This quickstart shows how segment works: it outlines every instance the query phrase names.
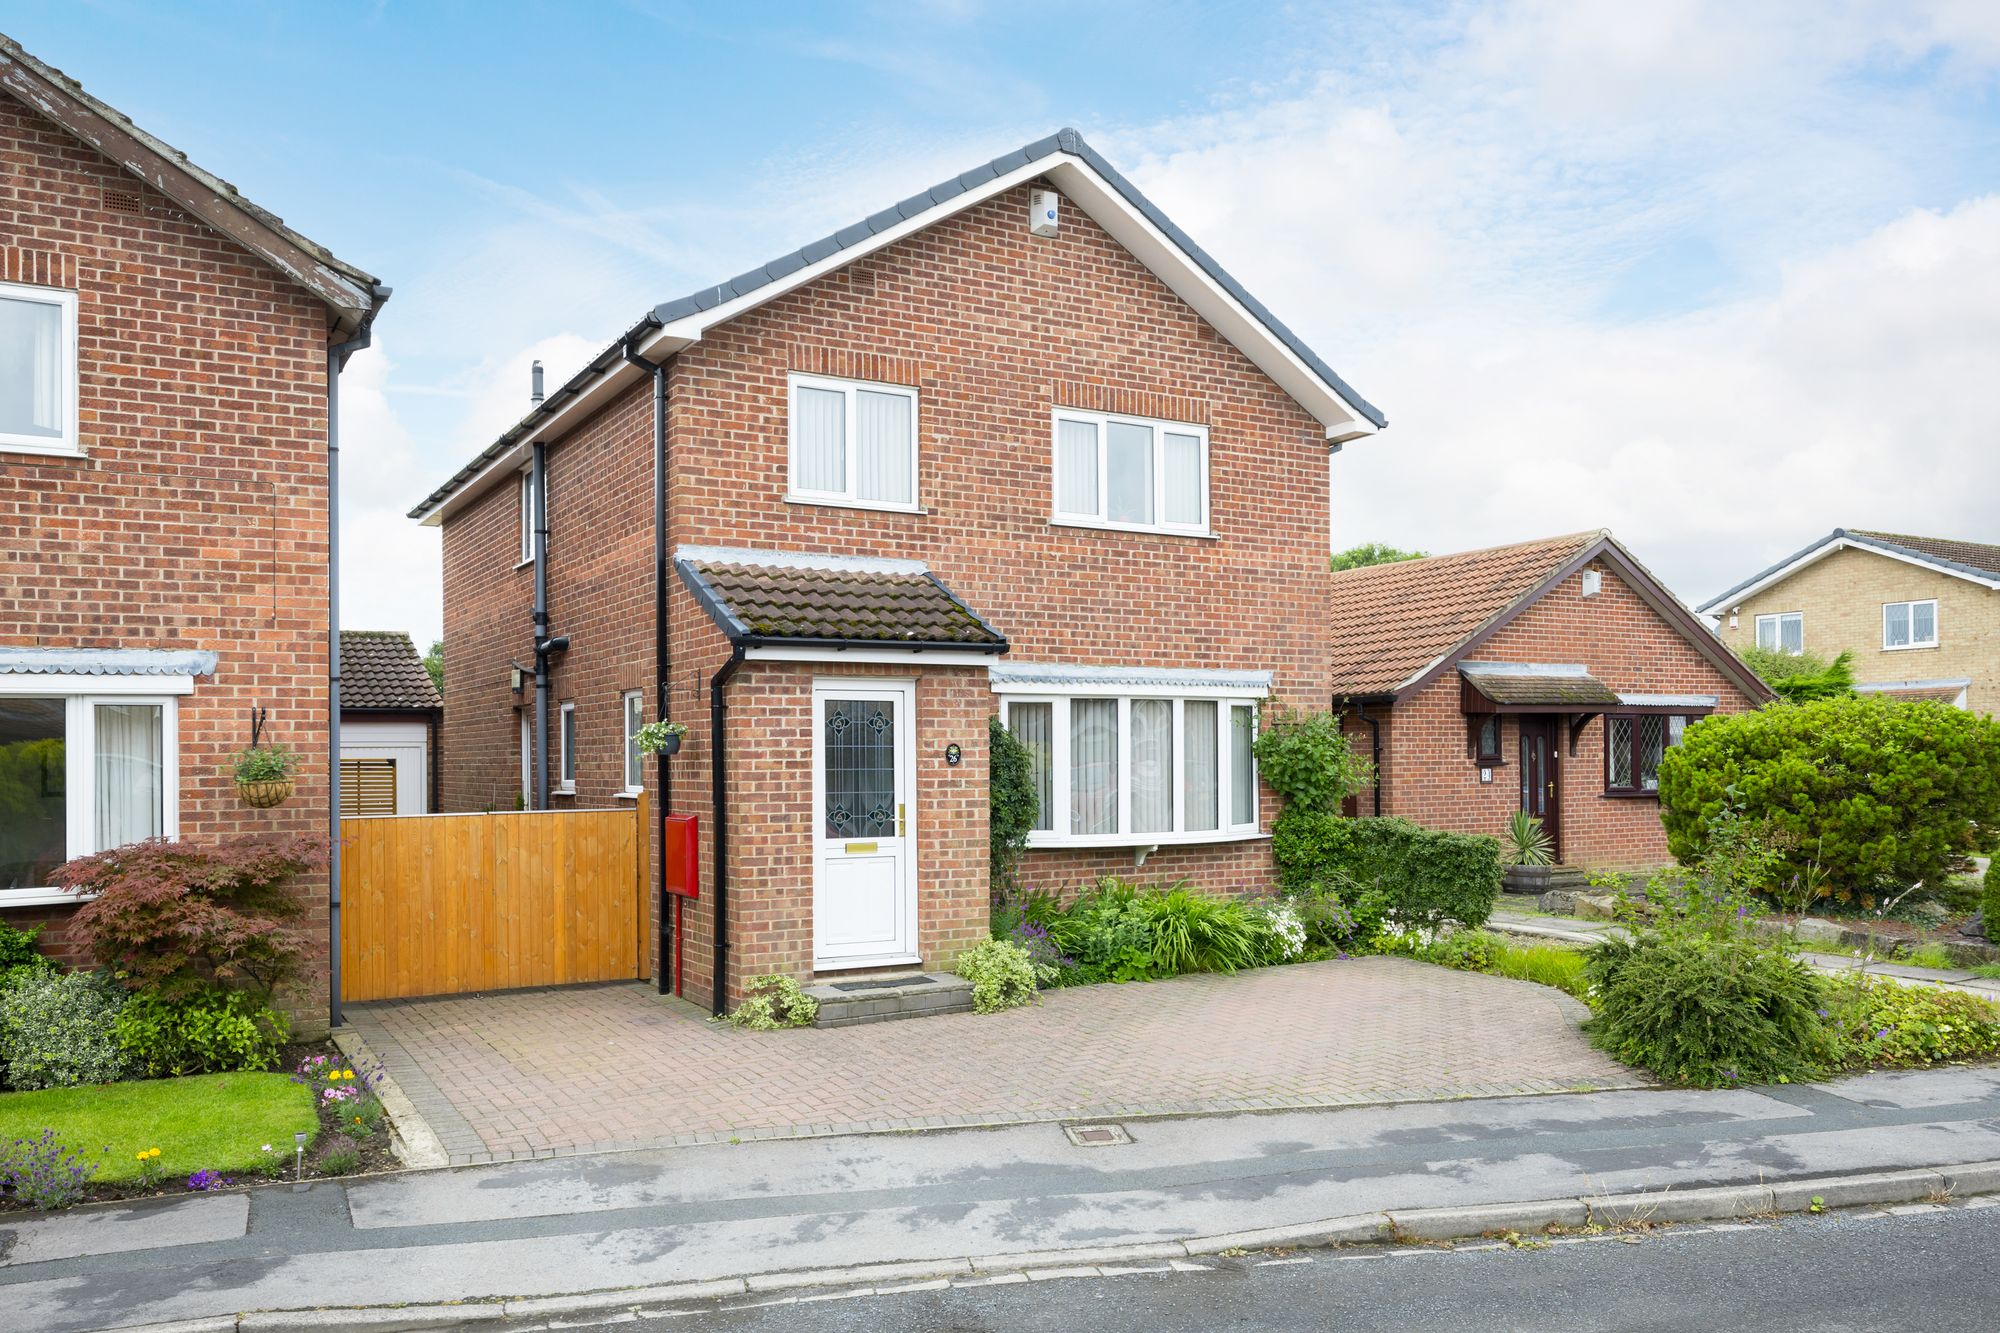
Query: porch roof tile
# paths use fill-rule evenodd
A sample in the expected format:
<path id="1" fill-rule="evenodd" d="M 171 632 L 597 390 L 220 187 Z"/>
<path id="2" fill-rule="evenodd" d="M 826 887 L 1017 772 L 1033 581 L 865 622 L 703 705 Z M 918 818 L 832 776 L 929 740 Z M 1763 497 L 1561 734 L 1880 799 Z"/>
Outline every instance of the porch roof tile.
<path id="1" fill-rule="evenodd" d="M 1465 670 L 1475 664 L 1465 663 L 1461 665 L 1462 675 L 1481 696 L 1498 705 L 1615 705 L 1621 702 L 1619 694 L 1579 666 L 1567 669 L 1537 669 L 1528 666 L 1512 671 L 1503 669 Z"/>
<path id="2" fill-rule="evenodd" d="M 733 641 L 943 647 L 992 652 L 1005 651 L 1007 639 L 921 566 L 859 561 L 848 564 L 803 556 L 798 564 L 683 555 L 675 562 L 682 579 Z"/>

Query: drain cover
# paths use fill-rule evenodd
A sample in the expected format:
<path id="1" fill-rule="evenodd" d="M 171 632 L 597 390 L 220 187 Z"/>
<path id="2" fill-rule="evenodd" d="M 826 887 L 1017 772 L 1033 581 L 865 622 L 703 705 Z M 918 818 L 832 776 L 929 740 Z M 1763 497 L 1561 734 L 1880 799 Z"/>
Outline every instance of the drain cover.
<path id="1" fill-rule="evenodd" d="M 939 984 L 939 978 L 927 975 L 910 976 L 851 982 L 833 983 L 833 989 L 843 992 L 862 992 L 874 990 L 893 989 L 921 985 L 932 985 Z"/>
<path id="2" fill-rule="evenodd" d="M 1064 1133 L 1076 1147 L 1096 1147 L 1125 1145 L 1133 1142 L 1123 1125 L 1113 1124 L 1064 1125 Z"/>

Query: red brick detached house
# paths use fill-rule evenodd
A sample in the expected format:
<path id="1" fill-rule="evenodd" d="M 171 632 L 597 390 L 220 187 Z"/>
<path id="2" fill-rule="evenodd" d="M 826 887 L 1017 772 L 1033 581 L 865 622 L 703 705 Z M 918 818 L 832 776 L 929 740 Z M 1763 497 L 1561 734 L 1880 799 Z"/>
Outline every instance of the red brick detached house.
<path id="1" fill-rule="evenodd" d="M 976 168 L 745 275 L 657 308 L 412 513 L 444 528 L 447 810 L 610 805 L 648 788 L 660 808 L 700 816 L 701 896 L 680 911 L 685 994 L 722 1008 L 749 977 L 944 966 L 988 930 L 988 717 L 1001 714 L 1035 754 L 1044 815 L 1024 872 L 1030 883 L 1065 889 L 1110 870 L 1230 892 L 1268 884 L 1270 808 L 1247 747 L 1265 700 L 1324 706 L 1328 443 L 1374 433 L 1385 421 L 1071 130 Z M 679 755 L 654 766 L 630 742 L 635 726 L 664 714 L 690 729 Z"/>
<path id="2" fill-rule="evenodd" d="M 387 290 L 266 213 L 55 71 L 0 36 L 0 920 L 44 924 L 43 948 L 66 957 L 64 895 L 48 888 L 47 873 L 67 858 L 154 836 L 208 839 L 260 832 L 330 832 L 330 408 L 339 364 L 363 340 Z M 252 709 L 265 709 L 264 738 L 295 749 L 303 762 L 293 798 L 272 810 L 251 809 L 234 790 L 231 757 L 250 743 Z M 296 1002 L 305 1028 L 325 1021 L 326 980 Z M 327 882 L 307 886 L 318 931 L 329 929 Z"/>
<path id="3" fill-rule="evenodd" d="M 1607 532 L 1590 533 L 1344 571 L 1332 575 L 1332 690 L 1356 749 L 1377 759 L 1378 784 L 1355 802 L 1360 813 L 1401 816 L 1434 828 L 1500 836 L 1520 808 L 1542 819 L 1564 864 L 1586 868 L 1642 868 L 1669 860 L 1656 796 L 1658 760 L 1689 724 L 1712 713 L 1753 708 L 1773 698 L 1768 688 Z"/>

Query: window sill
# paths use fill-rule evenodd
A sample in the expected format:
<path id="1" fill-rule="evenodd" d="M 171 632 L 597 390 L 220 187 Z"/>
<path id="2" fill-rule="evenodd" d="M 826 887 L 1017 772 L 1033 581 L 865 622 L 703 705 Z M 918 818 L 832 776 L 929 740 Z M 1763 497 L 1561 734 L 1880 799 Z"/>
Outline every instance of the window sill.
<path id="1" fill-rule="evenodd" d="M 1902 652 L 1936 650 L 1942 645 L 1936 642 L 1901 645 L 1884 645 L 1882 651 L 1889 652 Z"/>
<path id="2" fill-rule="evenodd" d="M 78 445 L 72 442 L 46 443 L 34 441 L 26 438 L 13 438 L 0 436 L 0 454 L 18 454 L 44 457 L 81 459 L 87 457 L 86 452 Z"/>
<path id="3" fill-rule="evenodd" d="M 899 513 L 927 516 L 931 511 L 921 505 L 862 501 L 830 496 L 819 496 L 788 493 L 784 498 L 786 504 L 796 505 L 832 507 L 868 511 Z"/>
<path id="4" fill-rule="evenodd" d="M 74 894 L 58 888 L 0 889 L 0 909 L 52 906 L 75 905 L 94 899 L 96 894 Z"/>
<path id="5" fill-rule="evenodd" d="M 614 793 L 614 799 L 623 800 L 636 800 L 643 792 L 643 788 L 627 788 Z"/>
<path id="6" fill-rule="evenodd" d="M 1216 845 L 1268 840 L 1271 835 L 1262 830 L 1245 830 L 1218 833 L 1170 834 L 1136 834 L 1057 836 L 1044 833 L 1030 833 L 1027 846 L 1029 850 L 1113 849 L 1158 848 Z"/>
<path id="7" fill-rule="evenodd" d="M 1205 541 L 1218 540 L 1218 535 L 1210 528 L 1192 529 L 1121 523 L 1063 516 L 1052 516 L 1049 520 L 1050 527 L 1064 527 L 1090 530 L 1122 532 Z"/>
<path id="8" fill-rule="evenodd" d="M 521 560 L 513 567 L 515 571 L 530 568 L 534 563 L 534 559 L 532 556 L 525 559 Z"/>
<path id="9" fill-rule="evenodd" d="M 1601 793 L 1605 799 L 1620 800 L 1649 800 L 1657 802 L 1660 794 L 1656 791 L 1633 790 L 1631 791 L 1607 790 Z"/>

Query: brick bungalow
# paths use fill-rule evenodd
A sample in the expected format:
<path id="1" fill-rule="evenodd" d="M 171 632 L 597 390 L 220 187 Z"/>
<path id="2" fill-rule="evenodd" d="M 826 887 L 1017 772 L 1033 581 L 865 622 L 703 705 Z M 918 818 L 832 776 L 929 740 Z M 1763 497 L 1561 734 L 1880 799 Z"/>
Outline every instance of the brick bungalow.
<path id="1" fill-rule="evenodd" d="M 1774 697 L 1767 686 L 1605 531 L 1337 572 L 1332 577 L 1332 690 L 1356 749 L 1377 759 L 1378 784 L 1355 802 L 1360 813 L 1402 816 L 1429 827 L 1500 836 L 1518 808 L 1540 817 L 1555 840 L 1559 862 L 1581 868 L 1643 868 L 1669 860 L 1657 800 L 1657 763 L 1687 725 L 1708 715 L 1757 707 Z"/>
<path id="2" fill-rule="evenodd" d="M 1247 748 L 1264 700 L 1324 706 L 1329 444 L 1377 432 L 1385 420 L 1082 140 L 1069 129 L 976 168 L 749 273 L 650 310 L 614 344 L 412 512 L 444 530 L 446 810 L 608 806 L 650 790 L 656 807 L 701 817 L 701 896 L 680 910 L 686 994 L 722 1009 L 757 972 L 812 976 L 944 966 L 988 931 L 988 716 L 1002 714 L 1035 755 L 1044 816 L 1025 870 L 1031 883 L 1068 888 L 1109 871 L 1233 892 L 1268 884 L 1270 803 Z M 678 756 L 650 765 L 630 742 L 639 723 L 665 715 L 690 729 Z"/>
<path id="3" fill-rule="evenodd" d="M 47 872 L 67 858 L 154 836 L 209 839 L 246 833 L 329 833 L 331 825 L 332 425 L 338 369 L 367 336 L 387 291 L 0 35 L 0 920 L 44 924 L 43 948 L 65 958 L 66 896 L 48 887 Z M 264 710 L 263 738 L 295 749 L 302 761 L 293 798 L 267 811 L 246 806 L 233 787 L 231 756 L 250 743 L 252 711 Z M 294 1001 L 306 1031 L 325 1020 L 325 977 Z M 328 884 L 304 884 L 317 932 L 329 930 Z"/>

